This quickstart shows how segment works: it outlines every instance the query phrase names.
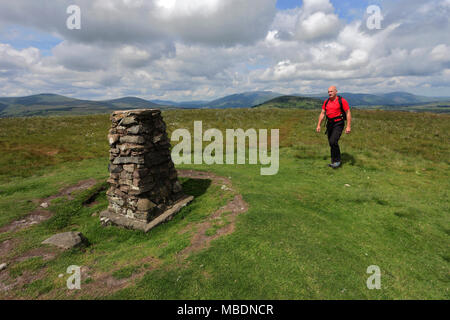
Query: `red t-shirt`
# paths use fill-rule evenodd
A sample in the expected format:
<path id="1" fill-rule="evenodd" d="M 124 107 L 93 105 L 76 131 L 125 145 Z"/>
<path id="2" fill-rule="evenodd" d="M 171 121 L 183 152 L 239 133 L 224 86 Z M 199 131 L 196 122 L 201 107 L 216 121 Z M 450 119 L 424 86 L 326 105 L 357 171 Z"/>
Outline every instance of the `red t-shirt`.
<path id="1" fill-rule="evenodd" d="M 326 108 L 326 113 L 327 117 L 331 119 L 337 117 L 341 116 L 341 112 L 340 105 L 338 97 L 336 97 L 334 101 L 330 100 Z M 348 102 L 343 98 L 342 97 L 342 102 L 344 111 L 347 112 L 350 108 Z M 323 104 L 322 109 L 325 110 L 325 106 L 327 99 Z M 338 119 L 334 121 L 339 121 L 339 119 Z"/>

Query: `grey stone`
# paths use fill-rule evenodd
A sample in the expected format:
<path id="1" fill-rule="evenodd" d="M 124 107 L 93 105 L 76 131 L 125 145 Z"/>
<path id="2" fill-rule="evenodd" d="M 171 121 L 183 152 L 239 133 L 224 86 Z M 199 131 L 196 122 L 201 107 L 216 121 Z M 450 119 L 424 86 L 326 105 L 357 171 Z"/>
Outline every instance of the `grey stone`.
<path id="1" fill-rule="evenodd" d="M 121 137 L 117 134 L 111 134 L 107 136 L 109 137 L 108 138 L 110 146 L 113 146 L 115 144 L 119 141 L 119 137 Z"/>
<path id="2" fill-rule="evenodd" d="M 131 180 L 133 179 L 133 174 L 130 172 L 124 170 L 120 175 L 119 179 L 120 177 L 120 179 Z"/>
<path id="3" fill-rule="evenodd" d="M 147 192 L 151 191 L 154 187 L 156 185 L 152 184 L 151 185 L 139 186 L 130 185 L 129 195 L 140 195 Z"/>
<path id="4" fill-rule="evenodd" d="M 127 126 L 136 124 L 137 122 L 135 117 L 126 117 L 122 119 L 119 125 L 122 126 Z"/>
<path id="5" fill-rule="evenodd" d="M 118 157 L 114 159 L 113 164 L 144 164 L 145 162 L 143 157 Z"/>
<path id="6" fill-rule="evenodd" d="M 110 219 L 106 217 L 101 217 L 103 218 L 100 218 L 101 225 L 105 227 L 108 226 L 112 225 L 112 224 Z"/>
<path id="7" fill-rule="evenodd" d="M 129 165 L 125 165 L 124 164 L 123 169 L 126 171 L 130 173 L 133 173 L 135 169 L 135 166 L 132 164 Z"/>
<path id="8" fill-rule="evenodd" d="M 69 249 L 79 246 L 83 244 L 87 244 L 87 239 L 79 232 L 67 232 L 63 233 L 57 234 L 43 241 L 42 244 L 48 244 L 53 245 L 66 250 Z"/>
<path id="9" fill-rule="evenodd" d="M 4 263 L 0 264 L 0 271 L 4 270 L 5 268 L 6 270 L 7 264 L 8 263 Z"/>
<path id="10" fill-rule="evenodd" d="M 148 211 L 152 209 L 157 206 L 153 203 L 153 202 L 147 199 L 140 199 L 137 204 L 137 209 L 140 211 Z"/>
<path id="11" fill-rule="evenodd" d="M 163 134 L 162 134 L 155 136 L 153 139 L 153 143 L 157 143 L 161 141 L 163 138 L 164 137 Z"/>
<path id="12" fill-rule="evenodd" d="M 119 206 L 123 206 L 124 204 L 124 200 L 118 197 L 110 197 L 109 200 L 114 203 L 118 205 Z"/>
<path id="13" fill-rule="evenodd" d="M 135 135 L 139 134 L 143 132 L 143 127 L 140 125 L 137 125 L 130 127 L 127 131 L 128 134 L 135 134 Z"/>
<path id="14" fill-rule="evenodd" d="M 120 142 L 123 143 L 140 144 L 144 143 L 145 141 L 144 137 L 140 136 L 123 136 L 121 137 L 120 138 Z"/>
<path id="15" fill-rule="evenodd" d="M 50 205 L 46 202 L 42 203 L 40 206 L 43 208 L 48 208 L 49 206 Z"/>
<path id="16" fill-rule="evenodd" d="M 118 147 L 122 153 L 123 152 L 128 150 L 133 151 L 141 151 L 145 149 L 146 148 L 142 145 L 141 145 L 126 143 L 124 144 L 123 144 Z"/>
<path id="17" fill-rule="evenodd" d="M 113 164 L 109 164 L 109 172 L 113 174 L 117 173 L 121 173 L 123 170 L 124 169 L 120 166 L 115 165 Z"/>

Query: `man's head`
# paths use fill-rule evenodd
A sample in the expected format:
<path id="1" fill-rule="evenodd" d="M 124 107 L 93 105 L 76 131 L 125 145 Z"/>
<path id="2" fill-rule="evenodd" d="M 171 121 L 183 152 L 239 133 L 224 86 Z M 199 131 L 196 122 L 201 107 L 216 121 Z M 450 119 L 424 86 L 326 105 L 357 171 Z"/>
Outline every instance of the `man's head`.
<path id="1" fill-rule="evenodd" d="M 328 94 L 330 99 L 333 100 L 336 98 L 337 94 L 337 90 L 336 86 L 331 86 L 328 90 Z"/>

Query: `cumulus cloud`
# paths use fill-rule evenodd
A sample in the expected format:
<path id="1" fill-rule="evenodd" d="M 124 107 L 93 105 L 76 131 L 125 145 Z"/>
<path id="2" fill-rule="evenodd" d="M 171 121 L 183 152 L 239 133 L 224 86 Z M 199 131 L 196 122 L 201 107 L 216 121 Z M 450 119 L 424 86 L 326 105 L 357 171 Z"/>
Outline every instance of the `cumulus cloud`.
<path id="1" fill-rule="evenodd" d="M 298 39 L 307 40 L 313 40 L 325 37 L 333 37 L 338 33 L 340 25 L 338 16 L 334 13 L 334 9 L 329 0 L 304 0 L 302 9 L 298 17 L 295 34 Z"/>
<path id="2" fill-rule="evenodd" d="M 40 51 L 35 48 L 30 48 L 18 50 L 7 44 L 0 44 L 0 69 L 12 71 L 24 69 L 36 63 L 40 58 Z"/>
<path id="3" fill-rule="evenodd" d="M 450 6 L 448 0 L 434 0 L 426 3 L 416 0 L 401 0 L 387 3 L 382 9 L 384 18 L 381 30 L 367 30 L 363 12 L 361 18 L 348 22 L 339 17 L 330 0 L 304 0 L 302 6 L 287 10 L 275 10 L 275 0 L 113 0 L 109 1 L 91 0 L 69 1 L 18 0 L 0 2 L 0 26 L 18 25 L 48 33 L 63 40 L 46 54 L 38 48 L 16 48 L 0 37 L 0 89 L 3 95 L 21 95 L 45 92 L 53 92 L 87 98 L 112 98 L 128 95 L 136 95 L 141 97 L 180 100 L 211 99 L 238 92 L 258 90 L 269 90 L 285 93 L 307 93 L 325 91 L 330 83 L 338 84 L 342 91 L 375 92 L 397 90 L 415 91 L 446 96 L 450 85 L 450 45 L 448 39 Z M 82 30 L 69 30 L 65 27 L 66 7 L 74 2 L 82 8 Z"/>
<path id="4" fill-rule="evenodd" d="M 1 1 L 0 6 L 0 20 L 35 27 L 45 31 L 57 33 L 65 39 L 88 43 L 98 42 L 127 43 L 147 43 L 163 39 L 168 40 L 172 39 L 216 45 L 233 45 L 237 43 L 251 43 L 260 38 L 264 37 L 271 23 L 276 12 L 276 0 L 186 0 L 111 0 L 107 1 L 99 0 L 62 0 L 58 1 L 48 0 L 31 1 L 27 0 L 16 0 L 14 1 Z M 82 29 L 75 32 L 66 28 L 66 8 L 74 3 L 81 8 L 82 22 Z"/>
<path id="5" fill-rule="evenodd" d="M 337 33 L 339 26 L 339 19 L 336 15 L 332 14 L 327 14 L 323 12 L 315 12 L 309 16 L 304 19 L 299 19 L 297 30 L 297 37 L 300 39 L 310 40 L 317 39 L 323 37 L 331 37 Z"/>

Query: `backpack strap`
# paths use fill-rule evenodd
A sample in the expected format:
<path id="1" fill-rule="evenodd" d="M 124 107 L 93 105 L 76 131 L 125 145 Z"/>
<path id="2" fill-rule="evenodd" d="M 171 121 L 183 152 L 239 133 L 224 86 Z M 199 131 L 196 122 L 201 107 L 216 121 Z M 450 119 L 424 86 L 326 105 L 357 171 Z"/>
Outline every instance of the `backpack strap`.
<path id="1" fill-rule="evenodd" d="M 347 116 L 345 110 L 344 112 L 342 97 L 340 96 L 338 96 L 339 104 L 340 102 L 340 107 L 343 119 L 346 120 L 347 120 Z"/>

